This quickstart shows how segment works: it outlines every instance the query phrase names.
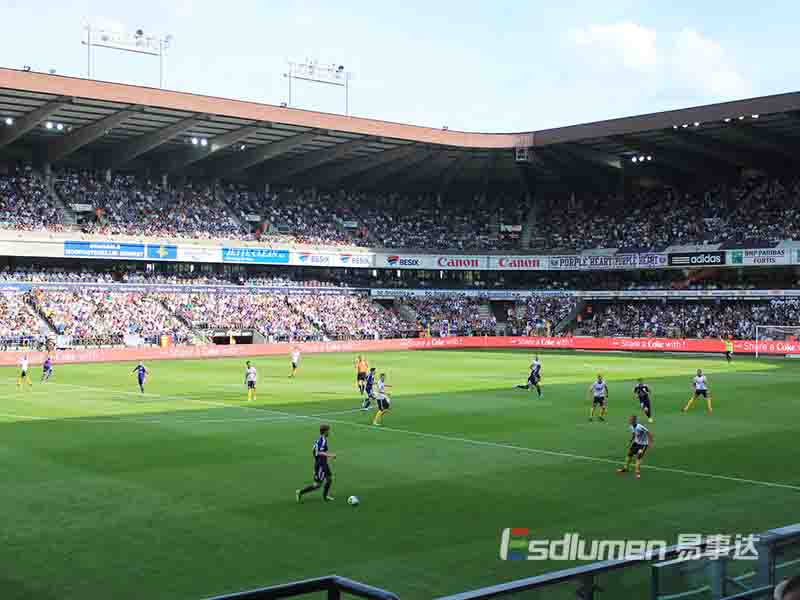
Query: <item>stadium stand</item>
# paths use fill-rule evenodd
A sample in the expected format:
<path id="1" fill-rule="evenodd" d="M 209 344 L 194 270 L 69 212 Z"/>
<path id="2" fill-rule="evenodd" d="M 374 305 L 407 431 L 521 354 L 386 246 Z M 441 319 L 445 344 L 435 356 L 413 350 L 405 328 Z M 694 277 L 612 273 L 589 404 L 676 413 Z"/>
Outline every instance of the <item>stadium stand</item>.
<path id="1" fill-rule="evenodd" d="M 161 335 L 171 336 L 176 343 L 187 343 L 190 331 L 163 305 L 160 296 L 146 293 L 80 290 L 71 292 L 61 292 L 43 289 L 31 290 L 28 296 L 30 304 L 43 316 L 57 334 L 71 337 L 73 345 L 122 345 L 126 335 L 140 336 L 149 343 L 156 344 Z"/>
<path id="2" fill-rule="evenodd" d="M 0 346 L 4 349 L 21 346 L 41 339 L 42 323 L 30 306 L 22 293 L 6 292 L 0 294 Z"/>
<path id="3" fill-rule="evenodd" d="M 250 329 L 258 331 L 267 338 L 278 340 L 303 340 L 316 338 L 318 330 L 305 316 L 292 310 L 288 304 L 285 295 L 275 293 L 243 294 L 222 294 L 210 293 L 188 294 L 178 293 L 161 295 L 165 306 L 195 330 L 222 329 Z"/>
<path id="4" fill-rule="evenodd" d="M 531 207 L 524 201 L 500 194 L 493 198 L 473 197 L 447 203 L 435 195 L 308 190 L 289 188 L 266 193 L 230 186 L 222 190 L 223 207 L 212 188 L 189 180 L 182 186 L 166 187 L 130 174 L 114 174 L 108 180 L 97 172 L 64 170 L 55 175 L 55 190 L 64 204 L 84 204 L 92 207 L 91 217 L 83 223 L 84 231 L 104 235 L 146 235 L 180 239 L 222 239 L 257 240 L 264 243 L 460 251 L 522 250 L 519 238 L 499 235 L 500 223 L 526 224 Z M 800 180 L 750 177 L 729 188 L 712 182 L 695 190 L 680 192 L 671 187 L 635 192 L 626 196 L 592 194 L 542 197 L 535 208 L 536 220 L 524 226 L 530 228 L 530 249 L 542 252 L 583 250 L 603 247 L 634 251 L 662 250 L 674 244 L 725 244 L 730 247 L 748 242 L 766 246 L 800 236 Z M 17 175 L 0 178 L 0 209 L 4 228 L 63 230 L 64 216 L 39 178 L 27 166 Z"/>
<path id="5" fill-rule="evenodd" d="M 590 307 L 591 313 L 584 316 L 582 324 L 577 328 L 576 333 L 609 337 L 637 337 L 710 338 L 731 337 L 739 339 L 754 339 L 756 325 L 771 325 L 800 326 L 800 300 L 793 298 L 775 298 L 770 300 L 750 301 L 680 302 L 675 300 L 652 302 L 635 302 L 625 301 Z"/>
<path id="6" fill-rule="evenodd" d="M 0 227 L 26 231 L 43 230 L 57 231 L 63 229 L 63 216 L 60 210 L 51 199 L 44 183 L 29 168 L 18 169 L 13 175 L 0 176 Z"/>
<path id="7" fill-rule="evenodd" d="M 480 309 L 488 303 L 488 299 L 472 297 L 461 294 L 454 295 L 404 299 L 403 303 L 413 311 L 417 318 L 418 329 L 438 336 L 457 335 L 479 335 L 489 333 L 494 334 L 497 323 L 497 318 Z"/>

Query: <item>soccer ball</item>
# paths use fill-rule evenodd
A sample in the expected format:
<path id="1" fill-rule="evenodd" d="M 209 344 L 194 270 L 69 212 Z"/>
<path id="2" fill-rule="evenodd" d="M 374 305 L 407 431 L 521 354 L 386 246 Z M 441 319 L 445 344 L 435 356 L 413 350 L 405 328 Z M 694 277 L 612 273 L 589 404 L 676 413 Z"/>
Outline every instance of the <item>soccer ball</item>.
<path id="1" fill-rule="evenodd" d="M 348 496 L 347 502 L 349 505 L 356 506 L 360 503 L 358 497 L 354 496 L 350 496 L 349 498 Z"/>

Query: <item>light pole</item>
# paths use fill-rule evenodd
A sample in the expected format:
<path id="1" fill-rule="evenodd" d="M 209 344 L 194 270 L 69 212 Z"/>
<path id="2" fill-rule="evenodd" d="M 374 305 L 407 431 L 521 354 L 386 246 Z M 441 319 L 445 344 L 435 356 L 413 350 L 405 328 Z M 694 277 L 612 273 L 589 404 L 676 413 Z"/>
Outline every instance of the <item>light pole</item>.
<path id="1" fill-rule="evenodd" d="M 284 75 L 288 81 L 288 105 L 292 107 L 292 80 L 294 79 L 336 86 L 343 88 L 345 96 L 345 115 L 349 115 L 349 83 L 353 76 L 352 72 L 345 70 L 344 66 L 335 64 L 320 65 L 316 60 L 306 60 L 302 62 L 287 61 L 288 67 L 287 71 Z"/>
<path id="2" fill-rule="evenodd" d="M 157 56 L 159 60 L 159 88 L 164 88 L 165 70 L 165 57 L 173 39 L 172 34 L 164 37 L 145 33 L 141 28 L 132 33 L 125 31 L 115 31 L 108 29 L 94 27 L 89 23 L 84 26 L 85 34 L 82 42 L 87 48 L 87 79 L 93 79 L 93 48 L 107 48 L 126 52 Z"/>

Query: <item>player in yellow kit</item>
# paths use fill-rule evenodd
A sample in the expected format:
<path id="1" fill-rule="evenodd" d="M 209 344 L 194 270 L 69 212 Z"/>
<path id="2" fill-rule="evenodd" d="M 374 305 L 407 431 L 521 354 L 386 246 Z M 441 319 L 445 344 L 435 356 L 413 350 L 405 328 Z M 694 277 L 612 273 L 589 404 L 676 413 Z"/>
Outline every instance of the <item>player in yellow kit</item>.
<path id="1" fill-rule="evenodd" d="M 733 353 L 734 349 L 733 342 L 730 336 L 726 339 L 722 339 L 725 347 L 725 356 L 727 363 L 731 363 L 733 359 Z"/>

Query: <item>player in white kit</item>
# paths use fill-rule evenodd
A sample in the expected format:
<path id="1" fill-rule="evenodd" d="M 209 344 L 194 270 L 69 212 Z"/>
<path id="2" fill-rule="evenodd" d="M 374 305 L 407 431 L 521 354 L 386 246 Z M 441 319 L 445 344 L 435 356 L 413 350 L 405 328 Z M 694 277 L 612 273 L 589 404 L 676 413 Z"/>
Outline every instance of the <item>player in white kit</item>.
<path id="1" fill-rule="evenodd" d="M 642 459 L 647 451 L 652 445 L 653 441 L 653 437 L 651 433 L 648 429 L 638 422 L 637 416 L 633 415 L 629 419 L 631 438 L 624 465 L 616 471 L 619 473 L 627 473 L 631 463 L 635 458 L 635 475 L 638 480 L 640 477 L 640 468 Z"/>
<path id="2" fill-rule="evenodd" d="M 686 412 L 690 409 L 697 398 L 701 396 L 706 399 L 707 409 L 708 415 L 713 412 L 711 395 L 706 376 L 703 373 L 702 369 L 698 369 L 696 375 L 693 380 L 692 387 L 693 392 L 686 405 L 683 407 L 682 412 Z"/>
<path id="3" fill-rule="evenodd" d="M 598 406 L 600 407 L 600 411 L 599 420 L 604 422 L 607 411 L 608 391 L 608 387 L 603 378 L 599 373 L 597 379 L 589 388 L 589 391 L 592 397 L 592 406 L 589 421 L 593 421 L 595 415 L 595 411 Z"/>
<path id="4" fill-rule="evenodd" d="M 20 369 L 20 374 L 17 381 L 17 388 L 21 387 L 25 382 L 29 387 L 32 386 L 32 382 L 28 372 L 29 370 L 29 360 L 27 355 L 23 355 L 20 359 L 19 363 Z"/>
<path id="5" fill-rule="evenodd" d="M 252 366 L 250 361 L 246 361 L 245 383 L 247 388 L 248 398 L 247 396 L 248 401 L 256 401 L 257 376 L 256 368 Z"/>
<path id="6" fill-rule="evenodd" d="M 299 348 L 295 347 L 291 353 L 291 372 L 289 377 L 291 378 L 295 377 L 297 371 L 299 367 L 300 360 L 301 354 Z"/>

